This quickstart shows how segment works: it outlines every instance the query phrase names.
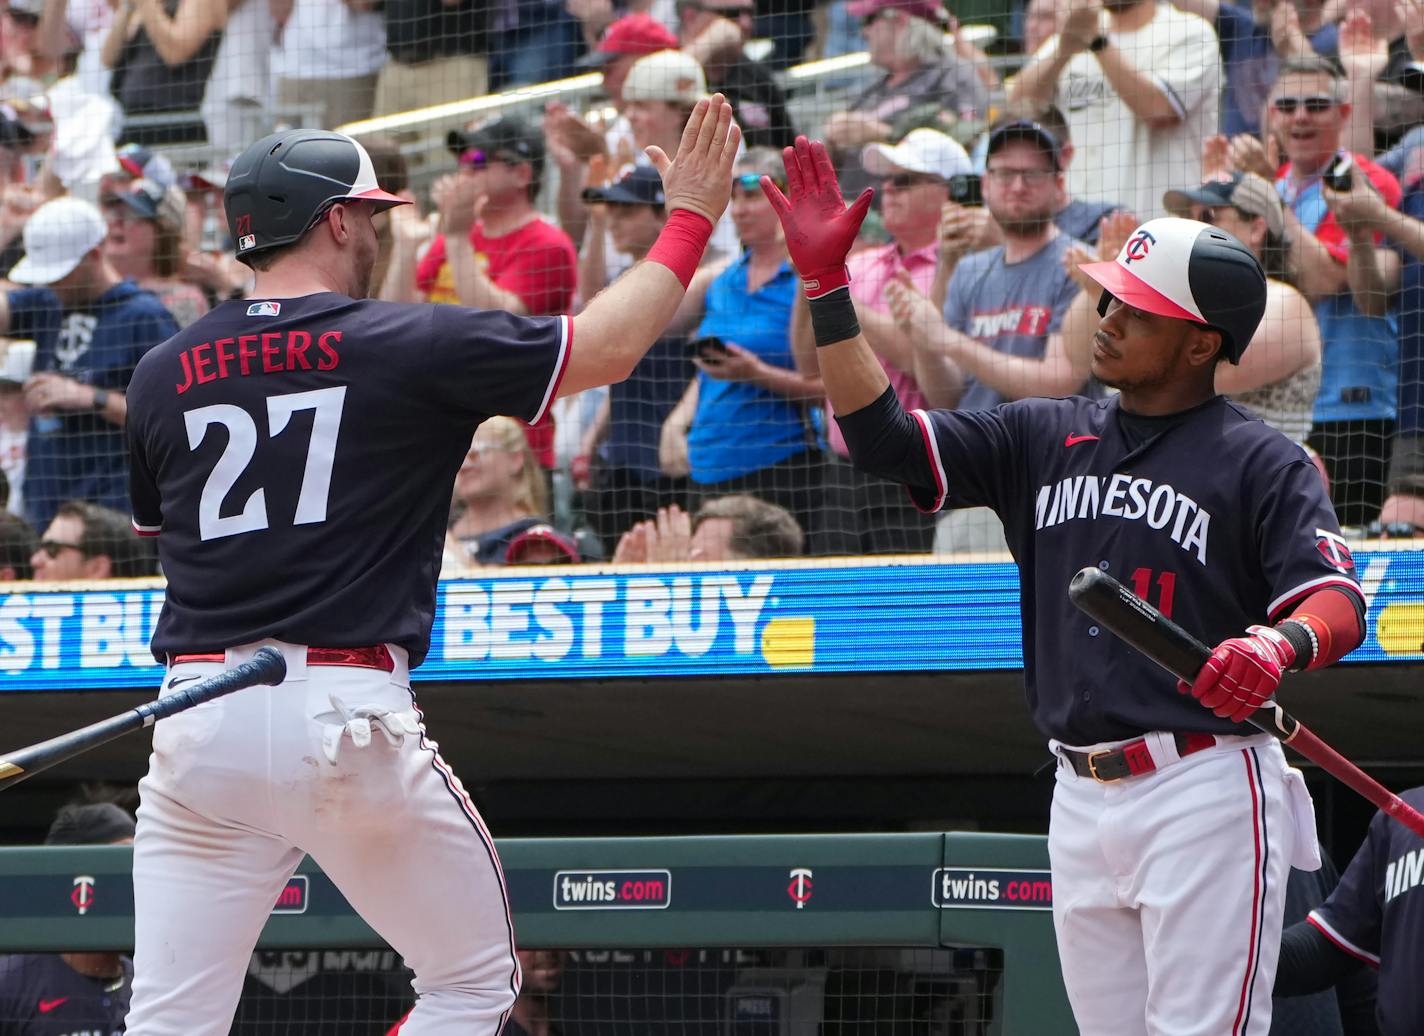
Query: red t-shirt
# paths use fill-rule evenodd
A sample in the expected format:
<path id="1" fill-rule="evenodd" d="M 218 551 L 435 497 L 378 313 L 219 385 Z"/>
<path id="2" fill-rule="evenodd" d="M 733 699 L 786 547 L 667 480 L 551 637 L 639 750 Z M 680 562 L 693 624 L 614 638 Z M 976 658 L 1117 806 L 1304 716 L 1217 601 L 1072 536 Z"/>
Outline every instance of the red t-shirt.
<path id="1" fill-rule="evenodd" d="M 1390 208 L 1398 209 L 1402 199 L 1402 190 L 1395 176 L 1363 154 L 1351 153 L 1354 165 L 1363 172 Z M 1350 244 L 1348 236 L 1336 219 L 1334 212 L 1328 212 L 1315 228 L 1314 235 L 1320 243 L 1324 245 L 1334 259 L 1342 264 L 1348 261 Z M 1287 162 L 1281 168 L 1278 174 L 1278 183 L 1290 176 L 1291 163 Z M 1382 242 L 1383 235 L 1375 234 L 1376 246 Z M 1318 185 L 1313 188 L 1318 191 Z"/>
<path id="2" fill-rule="evenodd" d="M 566 232 L 538 217 L 506 235 L 487 238 L 479 222 L 470 231 L 470 241 L 482 270 L 498 288 L 516 294 L 524 303 L 530 316 L 563 314 L 569 312 L 577 282 L 576 251 Z M 437 235 L 417 267 L 417 285 L 428 302 L 453 303 L 459 302 L 442 235 Z M 552 417 L 546 417 L 539 425 L 527 428 L 529 444 L 545 469 L 554 467 L 554 427 Z"/>

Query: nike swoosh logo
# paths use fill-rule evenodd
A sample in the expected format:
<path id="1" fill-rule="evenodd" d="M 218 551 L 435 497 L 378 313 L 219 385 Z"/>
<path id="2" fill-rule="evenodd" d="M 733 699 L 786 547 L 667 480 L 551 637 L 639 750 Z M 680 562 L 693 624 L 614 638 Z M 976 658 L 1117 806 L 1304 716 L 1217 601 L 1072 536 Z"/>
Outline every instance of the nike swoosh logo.
<path id="1" fill-rule="evenodd" d="M 186 683 L 201 679 L 201 675 L 194 675 L 184 677 L 176 678 L 170 681 L 167 686 L 169 690 Z"/>
<path id="2" fill-rule="evenodd" d="M 1064 446 L 1069 447 L 1087 441 L 1098 441 L 1100 437 L 1093 435 L 1077 435 L 1069 434 L 1065 437 Z"/>
<path id="3" fill-rule="evenodd" d="M 49 1000 L 40 999 L 38 1003 L 38 1011 L 42 1014 L 46 1014 L 52 1011 L 68 1001 L 69 997 L 57 998 L 59 999 Z"/>

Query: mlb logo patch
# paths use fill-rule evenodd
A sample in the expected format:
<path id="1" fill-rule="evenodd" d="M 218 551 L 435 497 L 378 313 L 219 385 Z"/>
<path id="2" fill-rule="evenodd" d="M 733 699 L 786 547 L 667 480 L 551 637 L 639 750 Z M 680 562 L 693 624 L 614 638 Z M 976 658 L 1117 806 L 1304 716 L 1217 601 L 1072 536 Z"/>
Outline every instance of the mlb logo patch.
<path id="1" fill-rule="evenodd" d="M 280 313 L 281 303 L 272 301 L 264 301 L 251 303 L 247 309 L 247 317 L 277 317 Z"/>
<path id="2" fill-rule="evenodd" d="M 240 238 L 238 242 L 238 250 L 241 251 L 255 247 L 255 236 L 251 235 L 247 235 Z"/>

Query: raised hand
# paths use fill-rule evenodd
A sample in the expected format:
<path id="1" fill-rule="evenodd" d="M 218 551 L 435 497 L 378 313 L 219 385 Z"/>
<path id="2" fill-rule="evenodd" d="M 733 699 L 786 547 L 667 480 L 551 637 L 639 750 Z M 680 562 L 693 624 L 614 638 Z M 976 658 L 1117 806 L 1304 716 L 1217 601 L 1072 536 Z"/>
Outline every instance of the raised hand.
<path id="1" fill-rule="evenodd" d="M 761 178 L 761 186 L 776 212 L 783 228 L 790 258 L 803 279 L 803 286 L 808 299 L 819 298 L 850 283 L 845 261 L 870 205 L 874 190 L 867 188 L 848 209 L 845 205 L 835 172 L 824 144 L 799 135 L 794 146 L 783 150 L 790 199 L 766 175 Z"/>
<path id="2" fill-rule="evenodd" d="M 732 166 L 741 141 L 741 131 L 733 120 L 733 110 L 721 93 L 698 102 L 685 127 L 675 158 L 669 159 L 661 148 L 653 145 L 644 150 L 662 177 L 667 210 L 684 209 L 700 214 L 714 224 L 719 220 L 730 199 Z"/>

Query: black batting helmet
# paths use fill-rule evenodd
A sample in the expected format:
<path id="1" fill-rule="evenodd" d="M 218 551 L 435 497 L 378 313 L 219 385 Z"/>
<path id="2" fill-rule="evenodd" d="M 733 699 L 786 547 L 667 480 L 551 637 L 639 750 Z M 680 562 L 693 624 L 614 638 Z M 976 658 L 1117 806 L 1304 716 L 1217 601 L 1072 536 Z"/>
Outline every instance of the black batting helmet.
<path id="1" fill-rule="evenodd" d="M 1207 326 L 1221 332 L 1225 357 L 1237 364 L 1260 323 L 1266 307 L 1266 278 L 1258 261 L 1249 248 L 1232 235 L 1213 226 L 1188 219 L 1167 217 L 1147 221 L 1134 231 L 1114 261 L 1084 264 L 1080 268 L 1105 289 L 1098 309 L 1102 315 L 1113 297 L 1134 308 Z"/>
<path id="2" fill-rule="evenodd" d="M 368 201 L 382 209 L 408 202 L 379 188 L 370 156 L 357 141 L 341 134 L 316 129 L 293 129 L 269 135 L 246 148 L 230 167 L 224 191 L 224 207 L 239 261 L 263 251 L 298 241 L 335 203 L 354 200 Z"/>

